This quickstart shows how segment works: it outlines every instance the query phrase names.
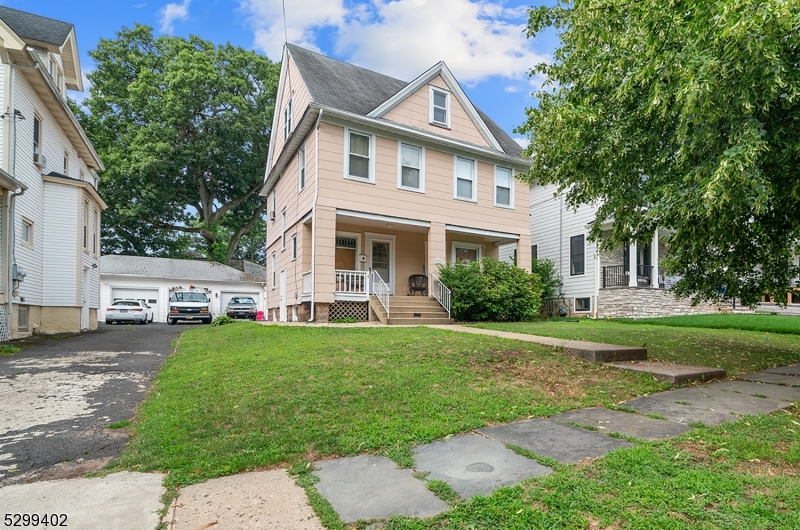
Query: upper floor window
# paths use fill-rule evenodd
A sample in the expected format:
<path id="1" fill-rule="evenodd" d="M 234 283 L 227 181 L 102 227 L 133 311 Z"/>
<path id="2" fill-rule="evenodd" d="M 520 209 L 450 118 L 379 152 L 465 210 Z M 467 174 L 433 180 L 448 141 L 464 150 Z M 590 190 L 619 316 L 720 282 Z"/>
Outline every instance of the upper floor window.
<path id="1" fill-rule="evenodd" d="M 34 225 L 33 221 L 31 221 L 23 217 L 22 219 L 21 232 L 21 241 L 28 246 L 33 246 L 33 231 Z"/>
<path id="2" fill-rule="evenodd" d="M 94 210 L 94 220 L 93 224 L 94 228 L 94 235 L 92 243 L 92 253 L 96 255 L 98 252 L 99 245 L 100 227 L 100 215 L 98 210 Z"/>
<path id="3" fill-rule="evenodd" d="M 38 161 L 38 157 L 41 153 L 41 123 L 38 117 L 35 114 L 33 122 L 33 145 L 34 161 Z"/>
<path id="4" fill-rule="evenodd" d="M 399 142 L 398 175 L 398 187 L 404 189 L 415 191 L 424 192 L 424 152 L 423 148 L 405 144 Z"/>
<path id="5" fill-rule="evenodd" d="M 299 191 L 301 191 L 305 188 L 306 180 L 306 157 L 305 146 L 302 146 L 299 151 L 298 159 L 299 171 Z"/>
<path id="6" fill-rule="evenodd" d="M 67 152 L 65 150 L 63 157 L 63 173 L 64 175 L 68 175 L 69 161 L 69 156 Z"/>
<path id="7" fill-rule="evenodd" d="M 352 178 L 374 182 L 373 164 L 374 138 L 373 136 L 360 133 L 354 131 L 346 130 L 346 165 L 345 176 Z"/>
<path id="8" fill-rule="evenodd" d="M 84 249 L 88 249 L 88 231 L 89 213 L 88 211 L 89 207 L 87 202 L 83 202 L 83 220 L 82 225 L 83 229 L 82 231 L 83 241 L 82 245 Z"/>
<path id="9" fill-rule="evenodd" d="M 53 78 L 54 78 L 56 70 L 55 62 L 52 56 L 49 60 L 49 73 L 52 79 Z"/>
<path id="10" fill-rule="evenodd" d="M 271 257 L 271 287 L 274 289 L 276 286 L 277 269 L 277 265 L 276 252 L 272 252 Z"/>
<path id="11" fill-rule="evenodd" d="M 293 234 L 291 237 L 291 259 L 294 260 L 297 258 L 297 234 Z"/>
<path id="12" fill-rule="evenodd" d="M 585 251 L 584 236 L 582 233 L 581 235 L 570 237 L 570 275 L 580 275 L 584 274 L 585 266 Z"/>
<path id="13" fill-rule="evenodd" d="M 430 86 L 430 122 L 433 124 L 439 125 L 450 128 L 450 92 L 436 87 Z"/>
<path id="14" fill-rule="evenodd" d="M 285 142 L 292 130 L 292 99 L 290 98 L 287 104 L 284 109 L 283 114 L 284 127 L 283 128 L 283 138 Z"/>
<path id="15" fill-rule="evenodd" d="M 473 201 L 477 201 L 476 164 L 474 160 L 467 159 L 455 156 L 455 198 Z"/>
<path id="16" fill-rule="evenodd" d="M 282 209 L 281 226 L 281 250 L 284 250 L 286 247 L 286 208 Z"/>
<path id="17" fill-rule="evenodd" d="M 272 222 L 275 222 L 276 217 L 277 207 L 276 190 L 274 188 L 271 195 L 272 208 L 271 206 L 271 217 Z"/>
<path id="18" fill-rule="evenodd" d="M 511 169 L 500 167 L 495 167 L 495 205 L 498 206 L 513 208 L 513 173 Z"/>

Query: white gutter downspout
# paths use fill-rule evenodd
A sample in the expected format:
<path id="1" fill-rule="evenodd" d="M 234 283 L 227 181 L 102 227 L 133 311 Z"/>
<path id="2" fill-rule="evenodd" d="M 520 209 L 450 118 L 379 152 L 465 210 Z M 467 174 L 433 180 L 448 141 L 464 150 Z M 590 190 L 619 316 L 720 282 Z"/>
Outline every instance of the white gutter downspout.
<path id="1" fill-rule="evenodd" d="M 324 110 L 320 108 L 320 112 L 315 127 L 315 192 L 312 210 L 312 270 L 311 268 L 312 279 L 310 317 L 310 322 L 315 322 L 315 300 L 316 284 L 315 280 L 316 246 L 317 208 L 319 185 L 319 127 L 321 118 Z"/>

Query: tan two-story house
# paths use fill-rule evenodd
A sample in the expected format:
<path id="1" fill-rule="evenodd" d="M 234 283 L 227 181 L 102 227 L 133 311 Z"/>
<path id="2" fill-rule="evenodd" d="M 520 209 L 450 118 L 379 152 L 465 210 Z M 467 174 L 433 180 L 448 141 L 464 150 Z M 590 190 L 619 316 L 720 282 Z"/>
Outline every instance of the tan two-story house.
<path id="1" fill-rule="evenodd" d="M 368 319 L 371 315 L 389 323 L 407 323 L 433 314 L 432 303 L 448 317 L 448 291 L 437 279 L 439 264 L 499 256 L 499 248 L 515 244 L 517 264 L 530 267 L 529 188 L 513 177 L 529 167 L 518 144 L 470 101 L 444 62 L 437 64 L 409 83 L 292 45 L 285 46 L 263 194 L 268 199 L 267 262 L 267 318 L 281 321 L 326 320 L 340 318 Z M 421 305 L 409 306 L 408 294 L 414 294 Z"/>

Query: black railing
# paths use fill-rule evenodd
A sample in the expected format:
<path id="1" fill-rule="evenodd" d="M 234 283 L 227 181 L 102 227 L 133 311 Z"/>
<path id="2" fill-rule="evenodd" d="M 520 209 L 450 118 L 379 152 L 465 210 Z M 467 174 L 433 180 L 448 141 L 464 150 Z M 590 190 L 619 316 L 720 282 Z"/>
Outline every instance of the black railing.
<path id="1" fill-rule="evenodd" d="M 625 265 L 619 265 L 615 266 L 603 266 L 603 288 L 628 286 L 630 283 L 630 274 Z M 640 264 L 637 267 L 637 285 L 642 286 L 650 286 L 653 272 L 653 266 Z"/>

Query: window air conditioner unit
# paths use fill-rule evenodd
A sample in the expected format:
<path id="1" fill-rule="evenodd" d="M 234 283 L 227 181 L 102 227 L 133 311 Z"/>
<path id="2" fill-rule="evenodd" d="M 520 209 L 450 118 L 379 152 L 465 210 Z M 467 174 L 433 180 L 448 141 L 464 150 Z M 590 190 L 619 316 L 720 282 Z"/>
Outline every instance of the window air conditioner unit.
<path id="1" fill-rule="evenodd" d="M 276 219 L 276 210 L 275 212 L 274 210 L 269 212 L 269 220 L 271 221 L 275 221 Z"/>
<path id="2" fill-rule="evenodd" d="M 45 156 L 41 154 L 34 154 L 34 156 L 33 161 L 35 165 L 43 169 L 47 168 L 47 160 Z"/>

